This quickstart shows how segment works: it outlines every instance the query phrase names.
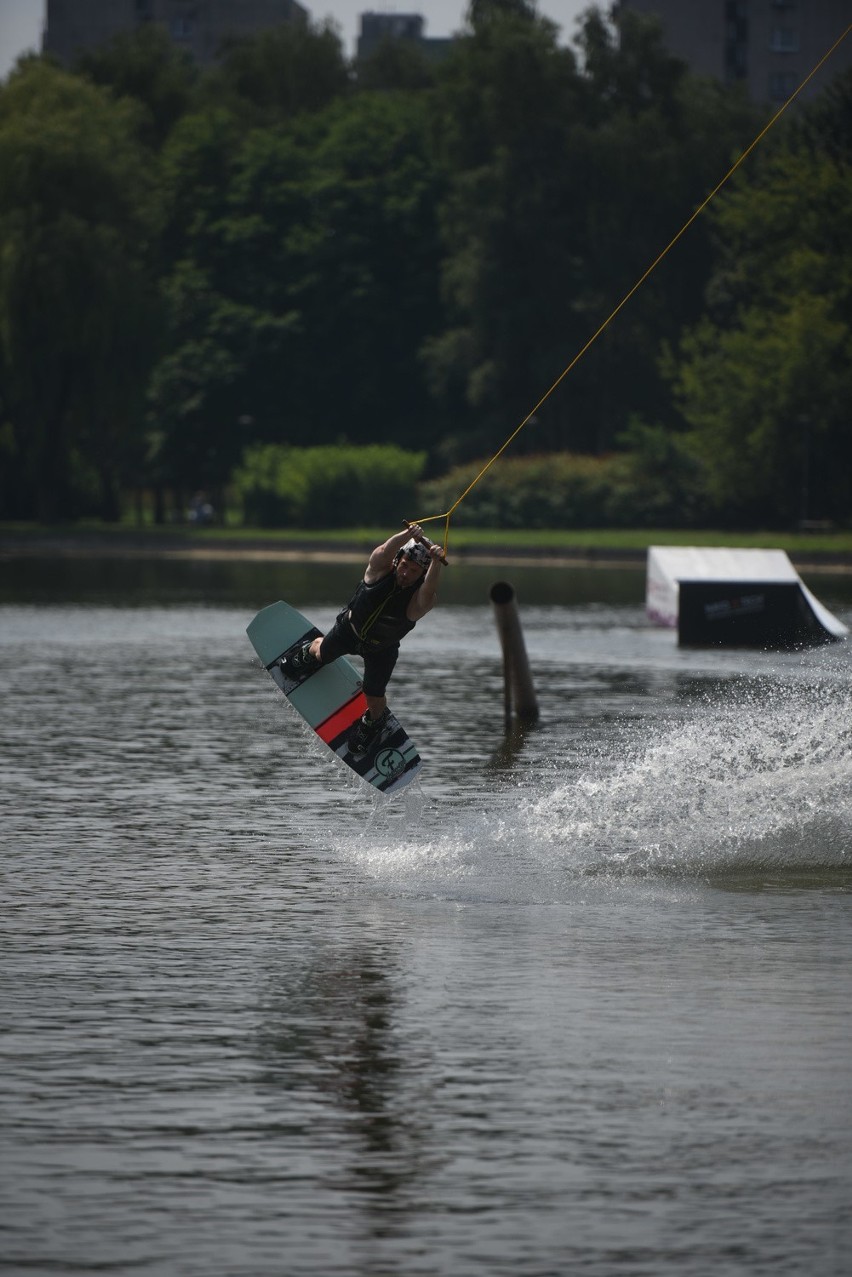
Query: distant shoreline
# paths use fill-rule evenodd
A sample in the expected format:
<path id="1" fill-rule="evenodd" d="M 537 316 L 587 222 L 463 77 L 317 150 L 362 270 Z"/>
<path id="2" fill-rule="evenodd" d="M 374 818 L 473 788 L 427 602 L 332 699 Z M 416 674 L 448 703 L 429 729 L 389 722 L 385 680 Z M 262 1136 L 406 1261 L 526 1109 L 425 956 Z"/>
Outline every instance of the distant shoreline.
<path id="1" fill-rule="evenodd" d="M 284 541 L 259 535 L 255 537 L 201 539 L 196 532 L 185 536 L 178 534 L 91 530 L 67 533 L 0 531 L 0 562 L 15 559 L 163 559 L 209 561 L 280 562 L 361 562 L 372 548 L 372 543 L 308 538 Z M 608 569 L 641 569 L 646 562 L 647 548 L 515 546 L 458 546 L 450 548 L 451 561 L 470 566 L 542 566 Z M 852 573 L 852 554 L 832 551 L 788 551 L 791 561 L 799 572 L 844 574 Z M 683 544 L 689 544 L 689 532 L 684 533 Z"/>
<path id="2" fill-rule="evenodd" d="M 312 540 L 280 541 L 261 537 L 229 540 L 224 538 L 202 542 L 187 538 L 127 533 L 112 537 L 109 533 L 93 532 L 67 536 L 44 534 L 0 534 L 0 561 L 16 558 L 115 559 L 137 559 L 150 558 L 205 561 L 286 562 L 309 562 L 324 563 L 365 561 L 374 545 L 366 542 L 362 546 L 349 541 Z M 451 561 L 471 565 L 540 565 L 627 568 L 640 568 L 645 562 L 646 550 L 577 547 L 573 549 L 552 549 L 548 547 L 482 547 L 460 546 L 450 550 Z"/>

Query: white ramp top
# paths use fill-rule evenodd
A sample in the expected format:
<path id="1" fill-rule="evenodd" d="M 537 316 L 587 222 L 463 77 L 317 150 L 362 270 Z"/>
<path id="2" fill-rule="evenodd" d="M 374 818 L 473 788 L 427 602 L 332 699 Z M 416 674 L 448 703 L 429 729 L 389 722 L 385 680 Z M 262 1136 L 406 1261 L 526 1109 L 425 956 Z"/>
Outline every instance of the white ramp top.
<path id="1" fill-rule="evenodd" d="M 653 546 L 648 548 L 646 588 L 646 609 L 649 619 L 656 624 L 674 628 L 678 625 L 679 583 L 683 581 L 798 583 L 803 594 L 818 620 L 828 633 L 839 639 L 849 633 L 848 627 L 821 605 L 804 584 L 784 551 L 774 549 L 709 547 L 667 547 Z"/>

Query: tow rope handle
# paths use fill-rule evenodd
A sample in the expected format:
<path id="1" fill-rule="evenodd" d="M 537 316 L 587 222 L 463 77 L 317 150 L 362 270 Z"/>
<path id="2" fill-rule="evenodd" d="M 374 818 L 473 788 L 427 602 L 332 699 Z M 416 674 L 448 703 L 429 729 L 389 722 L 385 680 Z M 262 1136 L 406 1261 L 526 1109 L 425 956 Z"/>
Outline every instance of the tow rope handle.
<path id="1" fill-rule="evenodd" d="M 425 545 L 430 548 L 440 548 L 437 543 L 431 540 L 422 533 L 420 538 Z M 448 565 L 448 560 L 442 550 L 438 556 L 440 560 L 444 565 Z M 404 518 L 403 525 L 410 531 L 415 525 Z"/>

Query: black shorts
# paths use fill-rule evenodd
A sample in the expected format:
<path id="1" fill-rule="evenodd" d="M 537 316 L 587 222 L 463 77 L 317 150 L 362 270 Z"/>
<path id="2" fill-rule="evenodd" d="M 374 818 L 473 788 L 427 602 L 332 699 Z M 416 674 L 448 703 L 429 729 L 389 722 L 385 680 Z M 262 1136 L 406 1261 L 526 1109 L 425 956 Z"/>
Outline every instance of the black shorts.
<path id="1" fill-rule="evenodd" d="M 337 617 L 333 627 L 323 639 L 320 649 L 322 663 L 327 664 L 342 655 L 359 655 L 364 661 L 363 692 L 370 697 L 383 697 L 399 655 L 399 644 L 373 647 L 362 642 L 355 633 L 348 618 L 348 606 Z"/>

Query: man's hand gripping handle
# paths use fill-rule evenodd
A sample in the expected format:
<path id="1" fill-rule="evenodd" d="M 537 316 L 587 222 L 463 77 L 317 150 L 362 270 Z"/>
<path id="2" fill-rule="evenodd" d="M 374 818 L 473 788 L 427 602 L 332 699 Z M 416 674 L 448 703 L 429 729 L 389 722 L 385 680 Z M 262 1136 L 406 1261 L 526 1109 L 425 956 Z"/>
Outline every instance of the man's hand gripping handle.
<path id="1" fill-rule="evenodd" d="M 439 545 L 425 536 L 418 524 L 403 519 L 403 525 L 411 532 L 415 539 L 425 544 L 434 557 L 438 557 L 444 565 L 448 565 L 448 561 Z"/>

